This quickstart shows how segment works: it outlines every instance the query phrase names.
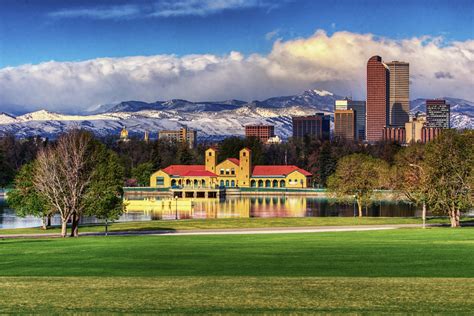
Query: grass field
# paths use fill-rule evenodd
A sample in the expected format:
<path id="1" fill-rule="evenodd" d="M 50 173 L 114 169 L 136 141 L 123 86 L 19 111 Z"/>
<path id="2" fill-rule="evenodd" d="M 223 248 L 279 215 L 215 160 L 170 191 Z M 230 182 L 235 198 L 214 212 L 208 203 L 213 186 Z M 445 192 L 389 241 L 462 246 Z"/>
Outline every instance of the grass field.
<path id="1" fill-rule="evenodd" d="M 134 313 L 204 313 L 208 314 L 237 313 L 357 313 L 421 313 L 470 314 L 474 308 L 474 229 L 435 228 L 431 229 L 406 229 L 379 231 L 300 234 L 193 236 L 86 237 L 75 239 L 12 239 L 0 241 L 0 313 L 109 313 L 113 312 Z"/>
<path id="2" fill-rule="evenodd" d="M 203 219 L 181 220 L 177 221 L 171 220 L 114 223 L 109 226 L 109 231 L 142 231 L 165 230 L 179 230 L 212 229 L 247 228 L 278 227 L 297 227 L 320 226 L 339 226 L 366 225 L 421 224 L 421 219 L 413 217 L 364 217 L 360 218 L 356 217 L 307 217 L 305 218 L 251 218 Z M 21 228 L 19 229 L 0 229 L 0 235 L 15 234 L 30 234 L 53 233 L 59 233 L 61 229 L 55 228 L 44 230 L 37 228 Z M 80 232 L 104 232 L 104 225 L 88 225 L 80 227 Z M 449 224 L 449 218 L 428 218 L 427 224 Z M 463 223 L 474 223 L 474 218 L 463 218 Z"/>

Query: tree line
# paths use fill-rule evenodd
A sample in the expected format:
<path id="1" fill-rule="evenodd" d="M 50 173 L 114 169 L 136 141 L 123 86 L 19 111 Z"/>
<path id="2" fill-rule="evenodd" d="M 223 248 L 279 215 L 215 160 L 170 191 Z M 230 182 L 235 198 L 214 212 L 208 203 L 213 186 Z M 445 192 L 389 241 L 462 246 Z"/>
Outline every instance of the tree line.
<path id="1" fill-rule="evenodd" d="M 419 144 L 403 147 L 393 143 L 382 142 L 371 145 L 340 140 L 324 141 L 308 137 L 299 140 L 293 139 L 281 144 L 264 145 L 256 138 L 229 137 L 219 143 L 205 142 L 192 149 L 185 144 L 180 145 L 158 140 L 146 142 L 135 138 L 125 142 L 112 137 L 99 139 L 90 133 L 79 130 L 72 130 L 53 141 L 37 138 L 19 140 L 12 136 L 0 137 L 0 187 L 9 185 L 16 187 L 9 195 L 9 202 L 20 215 L 32 214 L 44 217 L 44 227 L 53 214 L 59 214 L 63 223 L 63 235 L 66 235 L 66 222 L 72 222 L 72 235 L 76 237 L 79 219 L 86 214 L 106 219 L 118 217 L 122 213 L 121 192 L 123 186 L 147 186 L 152 172 L 173 164 L 203 164 L 204 151 L 211 145 L 219 145 L 218 158 L 238 157 L 240 149 L 246 147 L 251 148 L 253 164 L 293 164 L 311 172 L 314 186 L 327 187 L 337 199 L 353 198 L 357 202 L 360 217 L 364 208 L 377 196 L 377 189 L 391 189 L 403 193 L 407 199 L 430 210 L 449 215 L 453 226 L 459 225 L 460 213 L 472 206 L 473 131 L 447 131 L 440 137 L 427 145 Z"/>

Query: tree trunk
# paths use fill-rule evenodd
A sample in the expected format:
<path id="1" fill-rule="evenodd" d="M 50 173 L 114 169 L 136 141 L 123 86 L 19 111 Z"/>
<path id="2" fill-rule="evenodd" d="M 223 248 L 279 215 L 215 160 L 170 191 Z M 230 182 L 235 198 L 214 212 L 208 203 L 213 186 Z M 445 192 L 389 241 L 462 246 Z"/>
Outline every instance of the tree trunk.
<path id="1" fill-rule="evenodd" d="M 358 208 L 358 216 L 361 217 L 363 216 L 362 211 L 362 200 L 361 202 L 358 198 L 357 202 Z"/>
<path id="2" fill-rule="evenodd" d="M 425 228 L 426 228 L 426 212 L 427 212 L 426 208 L 426 204 L 427 203 L 423 202 L 422 207 L 422 219 L 423 223 L 422 227 Z"/>
<path id="3" fill-rule="evenodd" d="M 46 216 L 42 216 L 42 228 L 43 230 L 47 230 L 47 218 Z"/>
<path id="4" fill-rule="evenodd" d="M 53 215 L 49 214 L 47 216 L 47 227 L 51 227 L 51 220 L 52 216 Z"/>
<path id="5" fill-rule="evenodd" d="M 454 227 L 458 227 L 462 226 L 460 224 L 460 211 L 461 210 L 457 209 L 455 211 L 455 224 L 456 226 Z"/>
<path id="6" fill-rule="evenodd" d="M 74 237 L 78 237 L 78 230 L 79 220 L 80 218 L 75 212 L 72 217 L 71 235 L 69 236 Z"/>
<path id="7" fill-rule="evenodd" d="M 61 237 L 66 237 L 67 231 L 67 223 L 68 219 L 61 218 Z"/>
<path id="8" fill-rule="evenodd" d="M 458 210 L 453 209 L 449 211 L 450 220 L 451 224 L 451 227 L 454 228 L 460 227 L 460 214 L 459 210 Z"/>

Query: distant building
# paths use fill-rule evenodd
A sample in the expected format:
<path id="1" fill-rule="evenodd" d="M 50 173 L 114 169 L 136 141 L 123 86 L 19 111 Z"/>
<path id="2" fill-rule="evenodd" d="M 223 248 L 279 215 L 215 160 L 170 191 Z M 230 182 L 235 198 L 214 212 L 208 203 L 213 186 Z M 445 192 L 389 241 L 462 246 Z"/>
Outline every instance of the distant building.
<path id="1" fill-rule="evenodd" d="M 267 140 L 267 144 L 280 144 L 282 143 L 282 139 L 277 135 L 273 137 L 271 137 Z"/>
<path id="2" fill-rule="evenodd" d="M 126 128 L 124 127 L 123 127 L 120 133 L 120 141 L 127 141 L 129 140 L 128 136 L 129 134 Z"/>
<path id="3" fill-rule="evenodd" d="M 315 115 L 292 117 L 293 138 L 297 139 L 301 139 L 307 136 L 313 137 L 319 139 L 329 139 L 330 133 L 330 116 L 323 113 L 316 113 Z"/>
<path id="4" fill-rule="evenodd" d="M 347 98 L 343 100 L 335 100 L 335 110 L 347 110 L 351 109 L 355 111 L 356 122 L 355 129 L 356 134 L 355 139 L 360 141 L 365 140 L 365 136 L 366 114 L 366 101 L 357 101 L 351 100 Z"/>
<path id="5" fill-rule="evenodd" d="M 382 58 L 379 56 L 372 56 L 367 63 L 367 92 L 366 115 L 366 140 L 370 142 L 375 142 L 383 139 L 383 131 L 384 127 L 389 125 L 389 116 L 388 109 L 390 93 L 390 71 L 387 65 L 382 62 Z"/>
<path id="6" fill-rule="evenodd" d="M 433 140 L 440 135 L 443 129 L 442 128 L 434 127 L 426 127 L 426 126 L 422 128 L 421 142 L 426 143 Z"/>
<path id="7" fill-rule="evenodd" d="M 450 128 L 450 105 L 446 103 L 446 100 L 440 99 L 435 99 L 431 100 L 426 100 L 426 111 L 427 127 Z"/>
<path id="8" fill-rule="evenodd" d="M 352 109 L 345 110 L 336 110 L 334 113 L 334 137 L 339 138 L 345 139 L 349 141 L 354 141 L 356 138 L 356 112 Z"/>
<path id="9" fill-rule="evenodd" d="M 390 126 L 394 126 L 403 127 L 409 120 L 409 113 L 410 107 L 409 100 L 409 63 L 397 61 L 394 61 L 387 63 L 390 71 L 389 90 L 389 122 Z"/>
<path id="10" fill-rule="evenodd" d="M 406 142 L 406 136 L 405 131 L 406 133 L 405 127 L 401 127 L 387 126 L 389 127 L 385 127 L 383 133 L 383 137 L 384 141 L 395 142 L 401 144 L 407 143 Z"/>
<path id="11" fill-rule="evenodd" d="M 185 127 L 184 127 L 179 130 L 167 130 L 159 131 L 158 136 L 159 140 L 167 140 L 173 143 L 177 143 L 179 144 L 184 143 L 188 144 L 189 148 L 193 148 L 196 146 L 197 138 L 197 132 L 194 130 L 190 130 Z"/>
<path id="12" fill-rule="evenodd" d="M 422 140 L 422 131 L 426 124 L 426 116 L 416 114 L 418 115 L 416 115 L 410 119 L 410 121 L 405 124 L 406 142 L 408 144 L 412 143 L 421 142 Z"/>
<path id="13" fill-rule="evenodd" d="M 266 143 L 267 142 L 269 138 L 271 138 L 275 136 L 274 129 L 274 125 L 269 125 L 258 124 L 254 125 L 246 125 L 245 128 L 245 136 L 248 137 L 255 137 L 259 139 L 262 143 Z"/>

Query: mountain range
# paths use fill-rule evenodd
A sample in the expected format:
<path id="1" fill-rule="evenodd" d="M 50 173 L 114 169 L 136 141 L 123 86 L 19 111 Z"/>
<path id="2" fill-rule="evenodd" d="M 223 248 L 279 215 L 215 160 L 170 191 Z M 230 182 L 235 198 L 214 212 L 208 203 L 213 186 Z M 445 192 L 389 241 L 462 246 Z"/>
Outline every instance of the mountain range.
<path id="1" fill-rule="evenodd" d="M 291 116 L 311 115 L 317 112 L 332 113 L 335 100 L 344 98 L 327 91 L 314 89 L 305 91 L 299 95 L 274 97 L 261 101 L 254 101 L 228 100 L 217 102 L 194 102 L 178 99 L 148 103 L 140 101 L 126 101 L 115 104 L 102 105 L 83 113 L 74 115 L 57 113 L 41 110 L 17 116 L 0 112 L 0 133 L 11 133 L 19 137 L 40 136 L 53 138 L 72 127 L 79 127 L 91 131 L 100 136 L 119 134 L 120 130 L 124 127 L 129 131 L 130 135 L 141 136 L 147 131 L 151 132 L 151 137 L 157 137 L 157 131 L 165 129 L 177 129 L 183 126 L 198 130 L 198 139 L 217 139 L 232 135 L 244 135 L 244 125 L 258 123 L 275 125 L 276 134 L 283 138 L 291 136 Z M 448 97 L 444 97 L 451 106 L 451 125 L 456 128 L 474 128 L 474 102 Z M 425 99 L 411 100 L 411 112 L 424 112 Z"/>

